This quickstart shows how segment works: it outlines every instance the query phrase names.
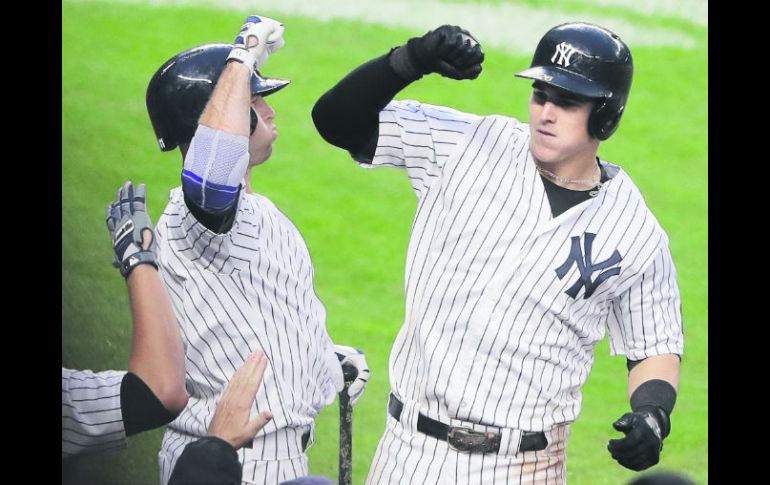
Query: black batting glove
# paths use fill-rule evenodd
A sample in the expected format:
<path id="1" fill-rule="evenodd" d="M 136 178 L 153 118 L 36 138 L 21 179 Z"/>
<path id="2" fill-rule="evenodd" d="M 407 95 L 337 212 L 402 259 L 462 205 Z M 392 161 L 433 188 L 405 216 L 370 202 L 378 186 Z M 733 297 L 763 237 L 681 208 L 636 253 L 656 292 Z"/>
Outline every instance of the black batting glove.
<path id="1" fill-rule="evenodd" d="M 663 445 L 663 441 L 670 431 L 670 420 L 668 414 L 662 409 L 656 406 L 641 406 L 634 412 L 625 414 L 612 425 L 616 430 L 623 432 L 626 436 L 621 439 L 610 439 L 608 449 L 614 459 L 623 466 L 634 471 L 644 470 L 658 463 Z"/>
<path id="2" fill-rule="evenodd" d="M 144 184 L 140 184 L 135 191 L 131 181 L 124 184 L 118 191 L 116 200 L 107 207 L 106 224 L 111 236 L 114 252 L 113 265 L 119 269 L 123 277 L 127 279 L 132 269 L 141 264 L 150 264 L 157 269 L 156 254 L 157 248 L 154 235 L 153 226 L 146 209 L 146 189 Z"/>
<path id="3" fill-rule="evenodd" d="M 410 81 L 418 79 L 423 75 L 436 72 L 445 77 L 458 80 L 469 79 L 476 79 L 481 73 L 484 54 L 478 41 L 467 31 L 457 26 L 444 25 L 433 30 L 420 37 L 411 38 L 405 45 L 394 50 L 391 55 L 390 64 L 399 76 Z"/>

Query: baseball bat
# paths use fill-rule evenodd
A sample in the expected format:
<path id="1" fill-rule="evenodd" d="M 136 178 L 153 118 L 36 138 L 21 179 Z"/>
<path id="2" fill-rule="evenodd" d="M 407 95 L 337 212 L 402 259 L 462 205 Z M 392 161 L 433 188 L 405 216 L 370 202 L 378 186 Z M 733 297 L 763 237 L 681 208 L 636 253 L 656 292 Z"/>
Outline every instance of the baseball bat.
<path id="1" fill-rule="evenodd" d="M 338 477 L 339 485 L 350 485 L 352 477 L 352 408 L 348 391 L 350 384 L 356 379 L 358 372 L 356 368 L 350 364 L 346 364 L 342 366 L 345 384 L 343 389 L 339 394 L 340 419 L 339 462 L 339 472 Z"/>

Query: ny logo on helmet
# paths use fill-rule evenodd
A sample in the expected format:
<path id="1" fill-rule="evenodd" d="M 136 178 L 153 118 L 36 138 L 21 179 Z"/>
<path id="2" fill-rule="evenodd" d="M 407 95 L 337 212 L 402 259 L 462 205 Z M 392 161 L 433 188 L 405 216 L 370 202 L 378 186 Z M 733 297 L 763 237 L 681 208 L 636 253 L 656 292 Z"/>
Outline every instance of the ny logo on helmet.
<path id="1" fill-rule="evenodd" d="M 561 65 L 564 67 L 570 66 L 571 58 L 576 51 L 577 53 L 577 49 L 570 44 L 566 42 L 562 42 L 556 46 L 556 50 L 551 58 L 551 62 Z"/>

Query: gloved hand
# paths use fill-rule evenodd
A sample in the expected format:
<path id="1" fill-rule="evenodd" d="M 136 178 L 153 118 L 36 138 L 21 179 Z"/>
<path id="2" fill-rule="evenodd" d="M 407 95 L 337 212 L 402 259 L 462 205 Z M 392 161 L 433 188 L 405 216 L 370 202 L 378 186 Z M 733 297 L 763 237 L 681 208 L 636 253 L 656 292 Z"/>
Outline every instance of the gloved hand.
<path id="1" fill-rule="evenodd" d="M 348 388 L 348 394 L 350 398 L 350 403 L 353 407 L 361 396 L 368 381 L 370 373 L 363 351 L 352 347 L 334 344 L 334 348 L 341 365 L 350 364 L 354 366 L 358 372 L 355 379 Z"/>
<path id="2" fill-rule="evenodd" d="M 243 63 L 253 72 L 266 63 L 269 56 L 285 45 L 283 37 L 284 24 L 270 18 L 253 15 L 247 18 L 234 42 L 233 48 L 228 56 L 227 60 L 232 59 Z"/>
<path id="3" fill-rule="evenodd" d="M 118 191 L 116 200 L 107 207 L 106 222 L 112 240 L 114 252 L 113 266 L 119 268 L 122 276 L 126 278 L 135 267 L 140 264 L 151 264 L 157 269 L 156 255 L 157 247 L 155 240 L 152 222 L 146 210 L 146 188 L 144 184 L 140 184 L 135 192 L 132 182 L 128 180 Z"/>
<path id="4" fill-rule="evenodd" d="M 391 65 L 400 76 L 407 80 L 417 79 L 423 75 L 435 72 L 443 76 L 457 80 L 477 78 L 481 72 L 484 54 L 478 41 L 467 31 L 457 26 L 443 25 L 419 37 L 412 38 L 403 46 L 392 52 L 390 61 Z"/>
<path id="5" fill-rule="evenodd" d="M 613 439 L 609 441 L 608 448 L 613 458 L 626 468 L 636 471 L 644 470 L 658 463 L 664 439 L 670 433 L 670 420 L 668 414 L 662 409 L 656 406 L 641 406 L 634 412 L 625 414 L 612 425 L 616 430 L 625 433 L 625 437 L 621 439 Z"/>

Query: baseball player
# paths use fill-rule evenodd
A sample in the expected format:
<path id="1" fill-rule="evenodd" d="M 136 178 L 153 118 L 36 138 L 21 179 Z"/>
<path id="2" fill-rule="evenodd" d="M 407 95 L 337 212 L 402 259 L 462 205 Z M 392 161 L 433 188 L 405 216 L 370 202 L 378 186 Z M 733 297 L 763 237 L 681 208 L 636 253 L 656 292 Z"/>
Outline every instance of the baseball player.
<path id="1" fill-rule="evenodd" d="M 631 52 L 618 36 L 599 26 L 572 22 L 550 29 L 538 43 L 530 68 L 516 75 L 534 80 L 527 123 L 502 115 L 481 116 L 410 100 L 392 100 L 405 87 L 431 72 L 457 80 L 477 78 L 485 55 L 476 39 L 460 27 L 444 25 L 356 68 L 317 101 L 312 116 L 322 138 L 347 151 L 363 168 L 396 167 L 405 170 L 418 201 L 409 244 L 405 275 L 405 321 L 393 345 L 389 363 L 391 391 L 386 428 L 369 471 L 367 483 L 564 483 L 569 426 L 581 412 L 581 390 L 593 363 L 593 349 L 609 330 L 611 352 L 628 357 L 630 410 L 612 425 L 626 436 L 609 441 L 610 454 L 625 467 L 638 471 L 657 463 L 675 401 L 683 343 L 679 292 L 667 237 L 623 168 L 597 157 L 599 145 L 615 132 L 625 107 L 633 72 Z"/>
<path id="2" fill-rule="evenodd" d="M 186 343 L 186 382 L 190 397 L 188 406 L 167 428 L 159 455 L 162 485 L 166 483 L 178 457 L 187 444 L 204 435 L 211 420 L 215 399 L 238 366 L 254 351 L 262 351 L 268 360 L 262 391 L 258 394 L 252 415 L 269 409 L 273 417 L 248 446 L 238 450 L 245 483 L 275 483 L 307 475 L 306 449 L 313 441 L 314 419 L 322 407 L 331 403 L 343 386 L 342 363 L 349 362 L 358 369 L 358 379 L 348 390 L 352 403 L 359 399 L 370 373 L 361 350 L 333 344 L 325 327 L 326 310 L 313 289 L 313 267 L 306 244 L 296 227 L 269 199 L 251 191 L 251 169 L 269 159 L 277 135 L 275 113 L 264 98 L 286 86 L 290 81 L 262 77 L 258 70 L 273 52 L 282 47 L 284 26 L 271 18 L 249 16 L 233 44 L 209 44 L 184 51 L 160 66 L 147 89 L 147 108 L 161 151 L 180 149 L 183 159 L 182 186 L 171 191 L 169 202 L 158 224 L 159 265 Z"/>
<path id="3" fill-rule="evenodd" d="M 174 419 L 186 405 L 188 395 L 184 386 L 184 353 L 180 334 L 169 300 L 157 271 L 156 248 L 151 221 L 146 211 L 144 185 L 139 185 L 135 192 L 132 182 L 127 182 L 118 192 L 117 199 L 108 207 L 107 222 L 114 248 L 114 262 L 127 282 L 133 319 L 133 335 L 132 348 L 127 372 L 110 370 L 96 373 L 89 370 L 78 371 L 62 367 L 62 458 L 79 454 L 125 448 L 127 436 L 164 425 Z"/>

